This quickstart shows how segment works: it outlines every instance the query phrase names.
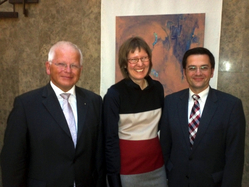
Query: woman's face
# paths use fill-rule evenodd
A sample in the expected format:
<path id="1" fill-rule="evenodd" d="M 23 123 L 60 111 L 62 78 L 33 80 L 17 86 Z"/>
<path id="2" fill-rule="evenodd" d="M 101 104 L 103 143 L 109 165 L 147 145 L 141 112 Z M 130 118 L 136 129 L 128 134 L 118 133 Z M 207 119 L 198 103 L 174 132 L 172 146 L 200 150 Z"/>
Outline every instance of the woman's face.
<path id="1" fill-rule="evenodd" d="M 144 79 L 144 78 L 148 73 L 150 64 L 150 60 L 148 56 L 148 55 L 145 50 L 141 48 L 140 52 L 138 48 L 133 52 L 134 53 L 129 52 L 128 57 L 127 69 L 129 74 L 129 77 L 135 82 L 139 81 Z"/>

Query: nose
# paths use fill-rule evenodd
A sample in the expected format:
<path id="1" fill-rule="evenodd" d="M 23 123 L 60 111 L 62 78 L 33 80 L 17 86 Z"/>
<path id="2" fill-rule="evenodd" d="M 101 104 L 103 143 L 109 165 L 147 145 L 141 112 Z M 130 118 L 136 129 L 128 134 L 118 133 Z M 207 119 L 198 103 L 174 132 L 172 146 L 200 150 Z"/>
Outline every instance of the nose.
<path id="1" fill-rule="evenodd" d="M 196 68 L 196 74 L 199 74 L 197 75 L 202 74 L 202 72 L 200 68 Z"/>
<path id="2" fill-rule="evenodd" d="M 143 63 L 141 59 L 142 58 L 139 58 L 137 64 L 138 65 L 140 66 L 144 64 Z"/>
<path id="3" fill-rule="evenodd" d="M 70 65 L 67 65 L 64 69 L 65 72 L 71 72 L 72 70 Z"/>

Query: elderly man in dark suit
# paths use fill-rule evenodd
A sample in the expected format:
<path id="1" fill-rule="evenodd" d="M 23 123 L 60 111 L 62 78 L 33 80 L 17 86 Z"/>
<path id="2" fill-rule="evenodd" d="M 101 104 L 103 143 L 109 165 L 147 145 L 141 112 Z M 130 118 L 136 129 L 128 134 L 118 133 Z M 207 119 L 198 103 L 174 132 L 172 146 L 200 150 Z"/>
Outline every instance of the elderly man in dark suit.
<path id="1" fill-rule="evenodd" d="M 204 48 L 195 48 L 187 51 L 184 56 L 182 63 L 186 79 L 189 84 L 189 88 L 170 95 L 166 96 L 164 104 L 164 109 L 160 125 L 161 129 L 160 134 L 160 139 L 164 157 L 169 187 L 240 187 L 242 179 L 244 156 L 245 132 L 245 118 L 241 100 L 229 94 L 213 89 L 209 85 L 209 80 L 213 77 L 215 62 L 214 57 L 208 49 Z"/>
<path id="2" fill-rule="evenodd" d="M 101 112 L 102 108 L 102 100 L 100 96 L 88 90 L 75 86 L 80 76 L 82 69 L 82 54 L 80 49 L 75 45 L 70 42 L 64 41 L 60 41 L 50 48 L 46 65 L 46 71 L 50 78 L 50 83 L 43 87 L 29 92 L 15 98 L 14 106 L 8 118 L 3 147 L 1 154 L 1 162 L 3 187 L 101 187 L 105 186 L 105 174 L 102 138 Z M 69 96 L 68 100 L 63 97 L 65 95 Z"/>

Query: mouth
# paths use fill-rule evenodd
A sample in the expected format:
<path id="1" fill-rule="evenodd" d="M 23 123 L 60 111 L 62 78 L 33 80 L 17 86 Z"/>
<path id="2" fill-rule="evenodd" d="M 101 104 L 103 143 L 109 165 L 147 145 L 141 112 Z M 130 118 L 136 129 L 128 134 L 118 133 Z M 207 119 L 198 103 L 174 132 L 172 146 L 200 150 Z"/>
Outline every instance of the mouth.
<path id="1" fill-rule="evenodd" d="M 67 79 L 72 79 L 72 77 L 63 76 L 62 78 Z"/>
<path id="2" fill-rule="evenodd" d="M 195 78 L 193 79 L 197 82 L 202 82 L 203 80 L 203 78 Z"/>
<path id="3" fill-rule="evenodd" d="M 143 69 L 140 69 L 135 71 L 139 72 L 143 72 L 145 70 Z"/>

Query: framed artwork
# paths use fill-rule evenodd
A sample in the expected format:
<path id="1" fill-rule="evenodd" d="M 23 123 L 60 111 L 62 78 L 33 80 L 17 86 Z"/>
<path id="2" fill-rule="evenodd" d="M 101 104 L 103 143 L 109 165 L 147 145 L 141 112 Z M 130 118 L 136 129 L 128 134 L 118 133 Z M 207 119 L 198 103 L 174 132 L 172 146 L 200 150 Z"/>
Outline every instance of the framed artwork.
<path id="1" fill-rule="evenodd" d="M 150 74 L 152 78 L 160 81 L 164 88 L 165 95 L 181 90 L 188 87 L 188 85 L 184 77 L 181 63 L 184 53 L 189 49 L 195 47 L 204 47 L 205 16 L 204 12 L 199 14 L 183 14 L 161 15 L 128 16 L 116 16 L 116 46 L 115 82 L 119 81 L 123 78 L 118 64 L 118 50 L 122 43 L 127 39 L 133 36 L 138 36 L 143 38 L 147 42 L 151 49 L 152 53 L 152 61 L 153 65 Z"/>
<path id="2" fill-rule="evenodd" d="M 131 36 L 136 35 L 143 37 L 151 47 L 153 58 L 153 68 L 150 75 L 154 79 L 158 79 L 163 84 L 165 91 L 165 95 L 187 87 L 187 84 L 183 77 L 181 64 L 180 64 L 182 56 L 187 49 L 196 46 L 203 46 L 209 49 L 214 55 L 216 62 L 216 67 L 214 71 L 214 75 L 210 82 L 211 88 L 217 88 L 219 56 L 221 22 L 222 12 L 222 6 L 223 0 L 169 0 L 138 0 L 134 1 L 130 0 L 101 0 L 101 69 L 100 94 L 103 98 L 109 87 L 121 79 L 121 75 L 117 68 L 117 57 L 116 53 L 121 43 Z"/>

